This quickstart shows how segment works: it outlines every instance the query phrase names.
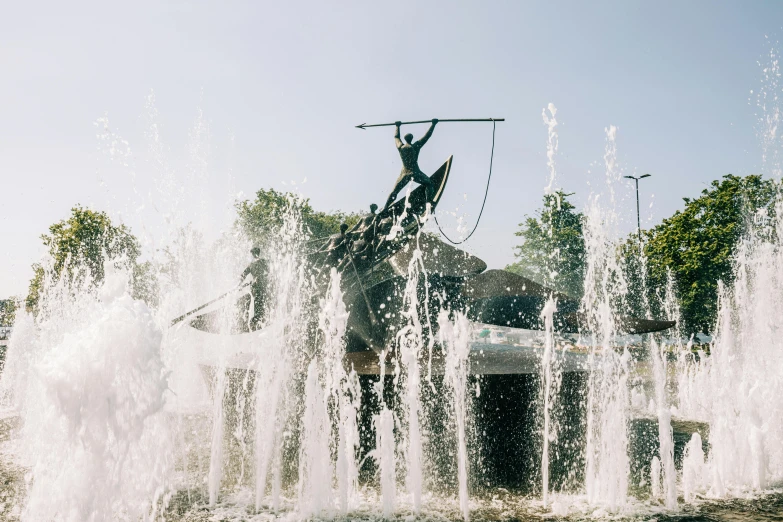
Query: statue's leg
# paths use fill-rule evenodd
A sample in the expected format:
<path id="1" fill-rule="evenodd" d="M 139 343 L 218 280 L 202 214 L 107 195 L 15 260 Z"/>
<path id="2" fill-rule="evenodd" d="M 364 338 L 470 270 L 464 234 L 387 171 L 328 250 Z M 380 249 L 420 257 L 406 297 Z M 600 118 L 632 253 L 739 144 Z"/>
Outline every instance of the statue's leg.
<path id="1" fill-rule="evenodd" d="M 250 321 L 251 329 L 254 330 L 258 328 L 265 318 L 266 306 L 266 288 L 253 288 L 253 315 Z"/>
<path id="2" fill-rule="evenodd" d="M 413 174 L 413 179 L 421 185 L 425 186 L 426 193 L 428 202 L 432 202 L 434 197 L 435 189 L 434 185 L 428 176 L 420 170 Z"/>
<path id="3" fill-rule="evenodd" d="M 394 187 L 387 200 L 384 210 L 393 204 L 396 200 L 399 193 L 407 184 L 410 180 L 412 176 L 411 174 L 403 174 L 398 178 Z"/>

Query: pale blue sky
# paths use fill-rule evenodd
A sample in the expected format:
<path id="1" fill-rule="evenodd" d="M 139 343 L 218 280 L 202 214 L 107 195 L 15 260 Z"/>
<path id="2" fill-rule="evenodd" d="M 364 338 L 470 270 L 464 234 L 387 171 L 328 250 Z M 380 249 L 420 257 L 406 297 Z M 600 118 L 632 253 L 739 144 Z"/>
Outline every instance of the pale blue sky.
<path id="1" fill-rule="evenodd" d="M 200 107 L 210 130 L 208 174 L 199 194 L 214 202 L 182 205 L 183 218 L 221 228 L 227 219 L 208 216 L 238 192 L 249 195 L 261 187 L 287 188 L 282 181 L 308 179 L 299 189 L 319 209 L 359 210 L 374 202 L 382 204 L 400 169 L 389 129 L 359 131 L 353 125 L 409 119 L 499 117 L 493 182 L 481 226 L 466 247 L 496 267 L 511 262 L 517 224 L 539 206 L 546 180 L 546 132 L 540 112 L 551 101 L 559 108 L 558 182 L 581 205 L 601 179 L 605 126 L 617 125 L 619 158 L 627 174 L 653 173 L 642 185 L 642 226 L 653 224 L 682 206 L 682 197 L 693 197 L 710 181 L 726 173 L 744 174 L 762 171 L 754 94 L 760 87 L 761 69 L 783 26 L 783 2 L 130 2 L 6 2 L 0 22 L 0 192 L 0 297 L 24 293 L 31 265 L 43 253 L 38 236 L 79 202 L 118 214 L 137 230 L 145 213 L 166 212 L 159 204 L 142 206 L 154 186 L 145 143 L 145 98 L 153 88 L 171 163 L 188 164 L 188 136 Z M 450 154 L 455 155 L 454 170 L 442 208 L 466 213 L 471 224 L 481 203 L 489 157 L 490 125 L 442 124 L 422 153 L 423 170 L 432 171 Z M 135 153 L 128 169 L 108 167 L 92 122 L 106 113 Z M 626 226 L 632 231 L 635 216 L 629 214 Z M 412 127 L 418 137 L 426 128 Z"/>

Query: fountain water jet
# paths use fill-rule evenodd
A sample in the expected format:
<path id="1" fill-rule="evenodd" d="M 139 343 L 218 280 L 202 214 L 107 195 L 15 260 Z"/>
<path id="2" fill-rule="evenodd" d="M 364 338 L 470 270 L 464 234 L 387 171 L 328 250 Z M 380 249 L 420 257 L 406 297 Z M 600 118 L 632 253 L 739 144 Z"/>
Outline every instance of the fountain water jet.
<path id="1" fill-rule="evenodd" d="M 550 457 L 549 445 L 557 440 L 557 423 L 553 418 L 554 408 L 562 379 L 562 369 L 557 359 L 557 353 L 554 336 L 554 314 L 557 308 L 554 298 L 550 297 L 547 301 L 541 313 L 545 325 L 544 338 L 544 348 L 541 361 L 542 373 L 543 414 L 541 471 L 542 477 L 542 499 L 545 507 L 549 501 Z"/>
<path id="2" fill-rule="evenodd" d="M 550 295 L 540 314 L 544 322 L 544 349 L 541 360 L 541 395 L 542 423 L 541 427 L 542 451 L 541 460 L 542 500 L 545 507 L 548 506 L 550 489 L 550 444 L 557 440 L 557 401 L 562 380 L 562 366 L 558 358 L 555 346 L 554 315 L 557 309 L 554 297 Z M 549 103 L 547 109 L 542 110 L 543 121 L 547 128 L 547 165 L 549 173 L 548 183 L 544 190 L 545 195 L 554 195 L 553 186 L 557 175 L 555 160 L 559 142 L 556 128 L 558 124 L 556 117 L 557 110 L 553 103 Z M 556 248 L 545 261 L 545 268 L 547 280 L 552 280 L 560 252 Z M 551 214 L 560 206 L 559 194 L 546 200 Z M 544 222 L 545 233 L 552 237 L 554 231 L 552 222 Z"/>
<path id="3" fill-rule="evenodd" d="M 393 412 L 383 405 L 381 411 L 374 419 L 374 425 L 376 432 L 376 442 L 375 457 L 379 467 L 382 502 L 382 515 L 387 518 L 393 516 L 395 509 L 397 492 L 396 481 L 396 467 L 394 430 L 395 422 Z"/>
<path id="4" fill-rule="evenodd" d="M 445 380 L 452 392 L 455 427 L 457 432 L 457 462 L 459 501 L 460 509 L 465 522 L 469 521 L 468 472 L 468 461 L 466 435 L 468 408 L 467 382 L 469 367 L 470 339 L 471 327 L 467 317 L 457 311 L 450 320 L 447 311 L 441 311 L 438 318 L 439 334 L 443 348 L 446 352 Z"/>
<path id="5" fill-rule="evenodd" d="M 345 365 L 345 335 L 349 335 L 348 314 L 341 292 L 341 272 L 331 271 L 328 288 L 316 311 L 307 301 L 314 287 L 303 262 L 301 221 L 290 215 L 280 232 L 279 250 L 271 253 L 274 293 L 266 328 L 231 338 L 215 335 L 207 341 L 212 352 L 225 351 L 217 360 L 214 381 L 212 438 L 207 446 L 212 457 L 208 473 L 195 472 L 199 489 L 206 474 L 209 501 L 217 511 L 230 508 L 234 501 L 243 510 L 241 499 L 246 459 L 253 460 L 255 507 L 258 512 L 268 505 L 277 512 L 288 497 L 299 496 L 290 507 L 297 517 L 329 517 L 349 513 L 365 499 L 358 487 L 359 419 L 361 389 L 358 376 Z M 468 389 L 469 363 L 478 335 L 468 317 L 459 311 L 438 320 L 441 343 L 433 372 L 433 332 L 429 324 L 428 297 L 421 301 L 421 289 L 428 291 L 437 274 L 428 282 L 421 251 L 410 243 L 412 253 L 404 287 L 404 330 L 394 333 L 396 358 L 387 360 L 385 349 L 380 354 L 381 409 L 375 420 L 376 447 L 372 450 L 380 469 L 381 506 L 371 505 L 370 511 L 381 509 L 386 517 L 396 515 L 398 478 L 405 477 L 406 494 L 414 511 L 427 514 L 435 503 L 431 502 L 429 457 L 430 447 L 442 442 L 429 439 L 429 401 L 426 390 L 434 389 L 443 370 L 444 402 L 453 421 L 445 438 L 455 457 L 459 513 L 468 520 L 470 502 L 481 503 L 481 496 L 468 497 L 468 484 L 475 470 L 468 460 L 468 432 L 473 420 Z M 627 500 L 627 423 L 627 378 L 631 364 L 626 352 L 618 354 L 611 340 L 617 332 L 614 314 L 623 293 L 611 261 L 612 221 L 612 208 L 598 207 L 588 226 L 592 250 L 591 293 L 583 308 L 595 328 L 593 344 L 588 445 L 588 490 L 591 502 L 617 509 Z M 524 347 L 542 352 L 541 364 L 533 369 L 542 375 L 543 450 L 541 464 L 544 505 L 550 503 L 550 461 L 558 431 L 558 394 L 562 372 L 560 356 L 572 355 L 557 349 L 555 331 L 563 300 L 544 299 L 533 317 L 546 325 L 539 345 Z M 772 468 L 763 418 L 756 421 L 748 443 L 760 485 L 770 478 L 761 472 Z M 182 254 L 193 282 L 211 271 L 237 273 L 206 256 L 194 261 Z M 252 357 L 236 386 L 232 387 L 231 355 L 241 344 Z M 473 301 L 518 297 L 503 285 L 499 292 L 482 294 Z M 239 484 L 231 484 L 230 460 L 240 459 Z M 394 400 L 383 402 L 383 383 L 392 380 Z M 665 400 L 657 400 L 662 429 L 667 426 Z M 698 455 L 694 445 L 689 473 L 699 474 Z M 178 365 L 177 354 L 168 347 L 164 356 L 167 364 Z M 494 281 L 486 277 L 469 290 L 480 291 Z M 239 455 L 232 455 L 227 439 L 239 441 Z M 607 171 L 615 171 L 613 151 L 608 148 Z M 429 354 L 427 376 L 422 380 L 422 359 Z M 664 485 L 674 476 L 663 462 Z M 386 364 L 393 364 L 393 377 L 385 378 Z M 392 229 L 403 233 L 403 215 Z M 247 431 L 253 434 L 252 445 L 243 443 Z M 237 422 L 233 430 L 223 426 L 224 422 Z M 212 287 L 207 285 L 199 291 L 209 293 Z"/>
<path id="6" fill-rule="evenodd" d="M 218 368 L 215 374 L 214 383 L 214 391 L 213 421 L 211 443 L 210 464 L 208 476 L 208 488 L 209 502 L 210 506 L 214 507 L 217 501 L 221 483 L 223 471 L 225 417 L 224 412 L 224 400 L 226 387 L 225 368 Z"/>
<path id="7" fill-rule="evenodd" d="M 423 459 L 421 417 L 422 412 L 421 399 L 421 377 L 420 360 L 424 343 L 424 333 L 418 309 L 418 295 L 419 279 L 422 275 L 423 268 L 421 251 L 416 249 L 413 253 L 408 269 L 408 277 L 403 293 L 404 309 L 402 313 L 404 324 L 395 337 L 401 368 L 404 372 L 403 381 L 403 391 L 405 399 L 403 410 L 407 431 L 406 436 L 407 446 L 404 451 L 406 458 L 406 487 L 410 496 L 414 512 L 418 513 L 421 509 L 423 485 Z"/>
<path id="8" fill-rule="evenodd" d="M 617 218 L 613 208 L 605 209 L 600 205 L 598 196 L 594 196 L 587 208 L 585 225 L 586 271 L 582 308 L 585 314 L 590 347 L 590 375 L 588 384 L 585 480 L 588 500 L 593 504 L 606 506 L 609 510 L 618 510 L 626 504 L 628 489 L 629 461 L 628 452 L 628 415 L 629 393 L 627 384 L 632 357 L 624 347 L 622 353 L 617 353 L 613 340 L 616 330 L 615 309 L 626 293 L 627 286 L 615 254 L 612 234 Z M 611 202 L 614 206 L 614 185 L 619 179 L 616 154 L 616 128 L 612 126 L 606 130 L 607 140 L 605 155 L 606 177 Z"/>
<path id="9" fill-rule="evenodd" d="M 299 512 L 306 517 L 319 517 L 330 504 L 332 489 L 332 481 L 331 456 L 329 444 L 331 428 L 327 402 L 327 396 L 320 378 L 318 360 L 313 360 L 309 365 L 305 387 L 305 407 L 302 422 L 302 439 L 299 460 L 299 481 L 298 486 Z"/>
<path id="10" fill-rule="evenodd" d="M 64 277 L 57 282 L 51 279 L 42 291 L 39 315 L 34 324 L 32 318 L 23 319 L 23 326 L 15 333 L 14 346 L 26 351 L 11 352 L 3 377 L 4 386 L 15 382 L 13 391 L 22 421 L 23 458 L 33 478 L 21 514 L 22 520 L 106 520 L 121 512 L 132 518 L 145 520 L 155 517 L 170 495 L 173 456 L 170 450 L 173 437 L 164 415 L 164 396 L 167 391 L 167 373 L 160 357 L 161 332 L 147 306 L 131 298 L 128 291 L 129 273 L 107 262 L 104 280 L 94 287 L 90 278 L 69 281 Z"/>
<path id="11" fill-rule="evenodd" d="M 662 491 L 665 505 L 667 509 L 676 509 L 677 503 L 676 470 L 675 472 L 673 433 L 671 423 L 671 410 L 667 407 L 666 386 L 668 364 L 664 345 L 660 345 L 651 338 L 650 343 L 650 355 L 652 362 L 655 385 L 655 400 L 657 412 L 658 426 L 659 452 L 660 460 L 658 464 L 660 468 L 660 476 L 663 486 Z"/>
<path id="12" fill-rule="evenodd" d="M 340 511 L 345 515 L 356 499 L 358 483 L 358 466 L 356 457 L 359 447 L 358 415 L 360 407 L 361 391 L 355 370 L 346 371 L 343 360 L 345 356 L 345 337 L 348 314 L 343 299 L 340 274 L 333 268 L 330 273 L 330 280 L 325 299 L 321 300 L 321 310 L 319 314 L 319 329 L 322 335 L 322 347 L 325 385 L 330 403 L 330 417 L 336 426 L 336 438 L 331 442 L 331 446 L 336 448 L 336 456 L 335 470 Z"/>

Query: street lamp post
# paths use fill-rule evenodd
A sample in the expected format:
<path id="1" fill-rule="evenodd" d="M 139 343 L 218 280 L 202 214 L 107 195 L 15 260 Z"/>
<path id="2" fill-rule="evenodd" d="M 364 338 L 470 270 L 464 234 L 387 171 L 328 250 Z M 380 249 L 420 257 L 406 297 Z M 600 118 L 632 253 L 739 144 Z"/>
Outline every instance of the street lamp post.
<path id="1" fill-rule="evenodd" d="M 651 176 L 651 174 L 645 174 L 639 177 L 631 176 L 623 176 L 626 178 L 635 180 L 636 191 L 637 213 L 637 227 L 638 239 L 641 246 L 641 236 L 640 217 L 639 194 L 639 186 L 638 184 L 640 179 L 646 178 Z"/>

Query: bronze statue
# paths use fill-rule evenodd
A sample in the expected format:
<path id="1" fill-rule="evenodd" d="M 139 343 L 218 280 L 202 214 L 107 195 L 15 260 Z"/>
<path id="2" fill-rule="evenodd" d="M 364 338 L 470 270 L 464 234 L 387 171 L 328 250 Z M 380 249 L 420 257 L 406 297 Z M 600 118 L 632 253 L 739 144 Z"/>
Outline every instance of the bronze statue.
<path id="1" fill-rule="evenodd" d="M 373 225 L 377 217 L 376 211 L 378 207 L 375 203 L 370 205 L 370 213 L 356 223 L 347 233 L 350 234 L 360 234 L 362 237 L 368 235 L 372 232 Z"/>
<path id="2" fill-rule="evenodd" d="M 342 223 L 340 226 L 340 232 L 330 236 L 326 244 L 321 250 L 326 253 L 327 264 L 334 266 L 338 266 L 340 263 L 345 261 L 347 249 L 346 242 L 348 238 L 346 232 L 348 228 L 348 224 Z"/>
<path id="3" fill-rule="evenodd" d="M 427 276 L 419 279 L 416 291 L 418 305 L 422 305 L 430 324 L 436 325 L 441 311 L 462 311 L 471 321 L 504 327 L 543 330 L 541 312 L 550 294 L 558 298 L 554 320 L 560 332 L 581 332 L 584 324 L 579 301 L 545 288 L 524 277 L 501 270 L 487 270 L 486 263 L 433 237 L 421 233 L 420 216 L 437 207 L 453 163 L 450 157 L 430 178 L 433 192 L 423 183 L 413 190 L 407 202 L 401 200 L 378 213 L 374 204 L 351 230 L 345 222 L 340 225 L 339 231 L 313 251 L 306 254 L 308 265 L 314 269 L 314 300 L 320 298 L 327 287 L 332 268 L 341 273 L 341 289 L 346 307 L 350 312 L 346 334 L 347 352 L 379 351 L 393 345 L 408 303 L 403 297 L 413 256 L 419 256 Z M 264 327 L 266 309 L 274 296 L 271 288 L 274 284 L 265 261 L 258 259 L 242 274 L 243 280 L 253 274 L 251 295 L 242 296 L 240 306 L 249 312 L 232 325 L 226 325 L 224 309 L 217 309 L 199 315 L 189 323 L 192 327 L 209 332 L 245 333 Z M 660 331 L 673 326 L 673 322 L 621 317 L 618 322 L 625 333 L 643 333 Z M 409 147 L 400 148 L 405 167 L 395 191 L 421 171 L 404 151 L 412 149 L 412 137 L 405 137 Z M 173 325 L 234 292 L 227 293 L 175 319 Z M 432 134 L 432 126 L 426 136 L 417 143 L 418 147 Z M 253 248 L 253 257 L 258 258 L 261 251 Z"/>
<path id="4" fill-rule="evenodd" d="M 400 139 L 400 121 L 395 122 L 395 142 L 403 164 L 403 168 L 387 201 L 384 210 L 394 203 L 399 193 L 411 179 L 416 182 L 426 187 L 427 200 L 431 201 L 434 195 L 434 187 L 432 182 L 428 176 L 422 172 L 418 165 L 418 158 L 420 150 L 424 146 L 431 136 L 439 119 L 432 119 L 432 124 L 423 137 L 419 140 L 413 143 L 413 135 L 409 133 L 404 136 L 405 144 Z"/>
<path id="5" fill-rule="evenodd" d="M 260 247 L 255 247 L 250 250 L 254 260 L 243 272 L 240 277 L 240 282 L 244 282 L 251 275 L 251 291 L 252 303 L 251 308 L 252 315 L 248 321 L 253 328 L 265 318 L 268 296 L 268 283 L 269 271 L 267 262 L 260 255 Z"/>

